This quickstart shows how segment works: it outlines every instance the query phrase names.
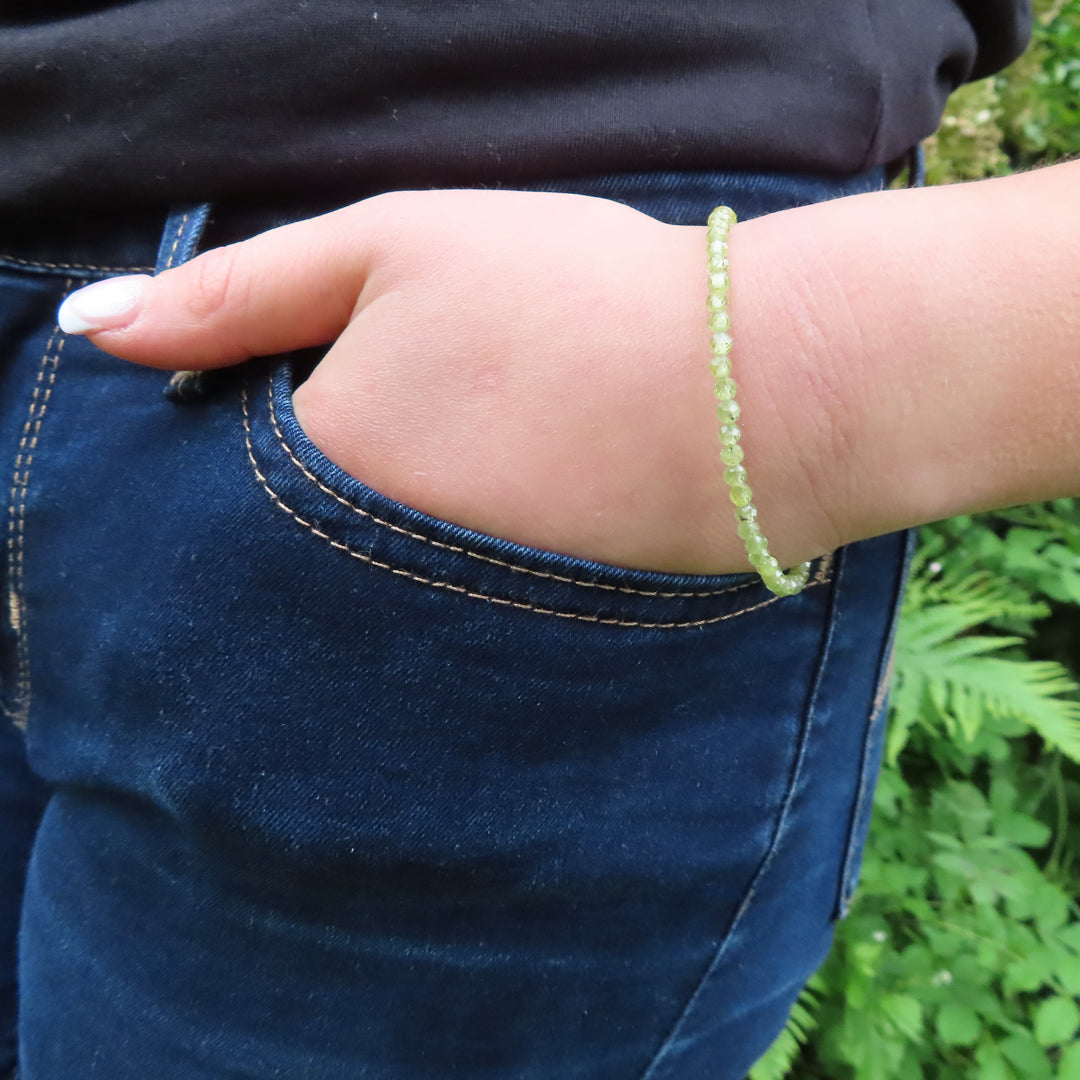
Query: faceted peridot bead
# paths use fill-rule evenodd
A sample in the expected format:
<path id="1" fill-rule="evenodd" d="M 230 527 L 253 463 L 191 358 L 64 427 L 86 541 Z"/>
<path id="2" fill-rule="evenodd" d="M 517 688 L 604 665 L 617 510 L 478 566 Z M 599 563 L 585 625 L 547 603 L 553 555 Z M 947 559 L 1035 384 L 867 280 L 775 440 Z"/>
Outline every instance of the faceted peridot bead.
<path id="1" fill-rule="evenodd" d="M 751 563 L 763 577 L 780 571 L 779 564 L 775 558 L 766 552 L 759 552 L 757 553 L 748 554 L 748 558 Z"/>
<path id="2" fill-rule="evenodd" d="M 750 487 L 745 484 L 730 486 L 729 493 L 731 500 L 736 507 L 742 507 L 746 505 L 751 501 L 753 493 Z"/>
<path id="3" fill-rule="evenodd" d="M 740 464 L 736 464 L 725 467 L 723 474 L 724 481 L 731 487 L 745 486 L 747 482 L 748 478 L 746 469 Z"/>
<path id="4" fill-rule="evenodd" d="M 754 535 L 745 539 L 745 544 L 748 555 L 748 557 L 758 555 L 768 555 L 767 541 L 763 535 L 759 531 Z"/>
<path id="5" fill-rule="evenodd" d="M 741 438 L 741 430 L 735 423 L 724 423 L 719 430 L 719 436 L 721 441 L 724 446 L 732 446 L 737 444 Z"/>
<path id="6" fill-rule="evenodd" d="M 730 400 L 719 400 L 717 404 L 717 414 L 721 424 L 732 424 L 739 418 L 741 411 L 736 401 Z"/>
<path id="7" fill-rule="evenodd" d="M 729 377 L 725 377 L 716 379 L 715 388 L 715 395 L 720 400 L 726 400 L 730 401 L 734 399 L 737 391 L 737 385 L 734 380 Z"/>
<path id="8" fill-rule="evenodd" d="M 719 455 L 722 462 L 726 465 L 737 465 L 742 462 L 744 455 L 740 446 L 736 445 L 727 446 L 723 444 Z"/>
<path id="9" fill-rule="evenodd" d="M 728 315 L 725 307 L 721 306 L 714 308 L 710 304 L 709 309 L 709 327 L 712 332 L 727 332 L 730 324 Z"/>
<path id="10" fill-rule="evenodd" d="M 762 535 L 759 529 L 755 523 L 743 521 L 739 521 L 737 525 L 737 532 L 739 536 L 743 541 L 748 542 L 754 537 Z"/>
<path id="11" fill-rule="evenodd" d="M 730 373 L 730 359 L 724 355 L 719 356 L 713 356 L 710 361 L 710 369 L 715 379 L 723 379 L 728 377 Z"/>
<path id="12" fill-rule="evenodd" d="M 711 347 L 714 355 L 726 355 L 730 353 L 734 341 L 728 332 L 713 332 L 711 339 Z"/>
<path id="13" fill-rule="evenodd" d="M 767 587 L 778 596 L 788 596 L 797 594 L 804 587 L 806 582 L 805 577 L 800 581 L 796 576 L 780 574 L 766 582 Z"/>

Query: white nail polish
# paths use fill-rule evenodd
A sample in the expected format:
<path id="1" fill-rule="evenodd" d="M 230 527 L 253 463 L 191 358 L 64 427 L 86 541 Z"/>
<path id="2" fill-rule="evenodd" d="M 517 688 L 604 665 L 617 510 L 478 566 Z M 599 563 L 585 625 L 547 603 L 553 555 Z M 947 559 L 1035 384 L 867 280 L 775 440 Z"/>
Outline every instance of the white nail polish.
<path id="1" fill-rule="evenodd" d="M 146 275 L 131 275 L 110 279 L 92 284 L 70 295 L 62 304 L 56 317 L 60 329 L 69 334 L 80 334 L 93 330 L 115 329 L 123 326 L 132 320 L 137 311 L 146 285 L 151 279 Z"/>

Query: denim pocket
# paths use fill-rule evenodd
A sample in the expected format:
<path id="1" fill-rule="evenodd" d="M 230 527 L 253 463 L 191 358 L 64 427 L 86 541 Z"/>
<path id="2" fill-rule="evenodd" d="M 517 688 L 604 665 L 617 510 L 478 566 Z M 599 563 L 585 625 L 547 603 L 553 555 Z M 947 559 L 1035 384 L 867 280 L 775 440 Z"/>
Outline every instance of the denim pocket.
<path id="1" fill-rule="evenodd" d="M 269 371 L 259 364 L 251 365 L 242 392 L 244 440 L 253 480 L 294 528 L 306 530 L 315 542 L 330 546 L 341 555 L 424 586 L 515 610 L 606 625 L 661 629 L 691 628 L 726 621 L 775 604 L 778 599 L 767 592 L 755 574 L 677 575 L 627 569 L 531 548 L 442 521 L 378 493 L 328 460 L 302 430 L 293 412 L 291 396 L 296 380 L 295 361 L 286 358 Z M 822 560 L 813 581 L 814 587 L 827 581 L 827 567 Z"/>

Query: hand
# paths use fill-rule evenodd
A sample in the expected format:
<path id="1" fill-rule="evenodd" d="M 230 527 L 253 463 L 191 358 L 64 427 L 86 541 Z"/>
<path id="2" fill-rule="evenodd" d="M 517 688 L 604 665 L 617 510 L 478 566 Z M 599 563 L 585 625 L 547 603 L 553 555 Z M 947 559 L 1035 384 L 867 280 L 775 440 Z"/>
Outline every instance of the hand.
<path id="1" fill-rule="evenodd" d="M 97 345 L 127 359 L 164 368 L 216 367 L 260 355 L 333 342 L 311 376 L 294 394 L 295 415 L 310 437 L 331 460 L 372 487 L 437 517 L 525 544 L 620 565 L 666 571 L 716 572 L 748 569 L 719 466 L 708 361 L 704 229 L 668 226 L 614 202 L 570 195 L 480 191 L 441 191 L 388 194 L 200 256 L 154 279 L 124 279 L 133 301 L 112 320 L 117 329 L 90 331 Z"/>

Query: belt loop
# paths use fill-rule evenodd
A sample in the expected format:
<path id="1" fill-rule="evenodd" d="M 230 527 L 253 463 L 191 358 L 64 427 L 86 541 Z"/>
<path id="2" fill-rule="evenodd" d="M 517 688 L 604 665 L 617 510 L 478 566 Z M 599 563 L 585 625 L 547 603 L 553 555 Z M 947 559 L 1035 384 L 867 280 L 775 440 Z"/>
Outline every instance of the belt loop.
<path id="1" fill-rule="evenodd" d="M 168 215 L 157 254 L 155 270 L 157 274 L 188 261 L 195 255 L 211 211 L 209 202 L 175 209 Z M 197 400 L 205 395 L 203 373 L 199 371 L 178 371 L 173 374 L 165 390 L 165 396 L 175 403 Z"/>
<path id="2" fill-rule="evenodd" d="M 926 183 L 925 155 L 922 143 L 918 143 L 909 150 L 909 159 L 907 185 L 908 188 L 924 187 Z"/>
<path id="3" fill-rule="evenodd" d="M 190 260 L 194 255 L 200 241 L 212 208 L 208 203 L 172 209 L 166 221 L 156 259 L 155 273 L 159 273 Z"/>

